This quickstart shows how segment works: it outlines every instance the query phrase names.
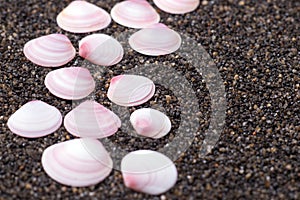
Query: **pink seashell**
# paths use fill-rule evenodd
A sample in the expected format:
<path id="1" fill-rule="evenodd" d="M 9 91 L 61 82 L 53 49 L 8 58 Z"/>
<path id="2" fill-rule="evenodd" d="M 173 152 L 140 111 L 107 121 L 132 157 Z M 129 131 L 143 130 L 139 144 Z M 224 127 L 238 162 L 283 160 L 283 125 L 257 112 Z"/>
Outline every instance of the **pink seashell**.
<path id="1" fill-rule="evenodd" d="M 74 58 L 76 53 L 75 49 L 69 39 L 65 35 L 61 34 L 49 34 L 51 35 L 42 36 L 38 38 L 31 40 L 25 44 L 23 51 L 26 57 L 32 62 L 38 65 L 46 67 L 56 67 L 64 65 L 70 61 Z"/>
<path id="2" fill-rule="evenodd" d="M 118 105 L 125 106 L 135 106 L 140 105 L 146 102 L 150 99 L 151 99 L 155 92 L 155 86 L 153 82 L 149 79 L 145 77 L 141 76 L 133 75 L 120 75 L 112 78 L 111 81 L 110 86 L 107 93 L 107 97 L 113 102 Z"/>
<path id="3" fill-rule="evenodd" d="M 116 64 L 121 61 L 122 57 L 123 59 L 123 54 L 124 54 L 122 45 L 115 39 L 107 35 L 103 34 L 93 34 L 88 36 L 87 36 L 80 41 L 79 44 L 79 55 L 84 58 L 95 64 L 106 66 L 108 66 Z"/>
<path id="4" fill-rule="evenodd" d="M 145 0 L 128 0 L 118 3 L 113 7 L 111 11 L 111 15 L 114 21 L 124 26 L 132 28 L 143 28 L 149 25 L 156 23 L 158 23 L 160 19 L 159 15 L 151 5 Z"/>
<path id="5" fill-rule="evenodd" d="M 154 0 L 155 5 L 165 12 L 173 14 L 182 14 L 194 11 L 198 6 L 200 1 L 198 0 Z"/>
<path id="6" fill-rule="evenodd" d="M 44 150 L 42 157 L 42 165 L 45 171 L 51 178 L 60 183 L 65 185 L 77 187 L 81 187 L 93 185 L 98 183 L 105 179 L 110 173 L 113 165 L 112 160 L 100 141 L 95 139 L 85 138 L 83 139 L 76 139 L 70 140 L 53 145 Z"/>
<path id="7" fill-rule="evenodd" d="M 171 122 L 169 118 L 163 113 L 157 110 L 156 110 L 149 108 L 143 108 L 137 110 L 132 113 L 130 117 L 130 121 L 132 125 L 138 134 L 148 137 L 155 138 L 160 138 L 166 135 L 171 129 Z"/>
<path id="8" fill-rule="evenodd" d="M 16 111 L 8 120 L 7 124 L 10 130 L 14 133 L 20 136 L 28 138 L 35 138 L 44 136 L 52 133 L 58 129 L 61 125 L 62 121 L 62 117 L 60 111 L 55 107 L 43 102 L 38 100 L 34 100 L 29 102 L 25 104 Z"/>
<path id="9" fill-rule="evenodd" d="M 110 24 L 111 20 L 111 18 L 109 14 L 103 9 L 97 6 L 92 4 L 85 1 L 83 1 L 77 0 L 72 2 L 62 11 L 61 11 L 57 17 L 57 23 L 59 27 L 67 31 L 77 33 L 85 33 L 100 30 L 105 28 Z"/>
<path id="10" fill-rule="evenodd" d="M 89 100 L 82 103 L 75 108 L 66 115 L 64 119 L 64 125 L 68 132 L 75 136 L 80 137 L 98 138 L 102 138 L 110 136 L 117 132 L 118 128 L 121 126 L 121 122 L 118 116 L 111 111 L 100 104 L 94 101 L 89 101 Z"/>
<path id="11" fill-rule="evenodd" d="M 149 150 L 140 150 L 131 152 L 124 157 L 121 162 L 121 169 L 123 177 L 124 182 L 126 186 L 134 190 L 142 192 L 153 195 L 157 195 L 165 192 L 174 186 L 177 180 L 177 170 L 173 162 L 167 157 L 161 153 Z"/>
<path id="12" fill-rule="evenodd" d="M 56 96 L 64 99 L 73 100 L 79 99 L 83 98 L 87 96 L 93 91 L 95 87 L 95 83 L 88 69 L 80 67 L 70 67 L 66 68 L 63 68 L 52 71 L 48 73 L 45 79 L 45 84 L 49 91 Z"/>
<path id="13" fill-rule="evenodd" d="M 131 47 L 132 48 L 136 51 L 142 54 L 153 56 L 156 56 L 169 54 L 174 52 L 179 49 L 179 48 L 181 44 L 181 39 L 180 35 L 176 32 L 170 29 L 166 26 L 160 23 L 159 24 L 155 24 L 141 30 L 140 30 L 132 35 L 129 39 L 129 43 Z"/>

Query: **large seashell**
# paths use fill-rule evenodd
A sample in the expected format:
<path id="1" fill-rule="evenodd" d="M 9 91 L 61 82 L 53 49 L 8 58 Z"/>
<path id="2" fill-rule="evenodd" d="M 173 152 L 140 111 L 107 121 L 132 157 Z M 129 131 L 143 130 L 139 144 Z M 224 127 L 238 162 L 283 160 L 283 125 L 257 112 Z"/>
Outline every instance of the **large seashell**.
<path id="1" fill-rule="evenodd" d="M 145 0 L 128 0 L 118 3 L 113 7 L 111 11 L 111 15 L 114 21 L 124 26 L 132 28 L 143 28 L 149 25 L 156 23 L 158 23 L 160 19 L 159 15 L 151 5 Z"/>
<path id="2" fill-rule="evenodd" d="M 167 157 L 161 153 L 149 150 L 138 150 L 128 154 L 122 159 L 121 164 L 121 169 L 125 185 L 131 189 L 149 194 L 154 195 L 160 194 L 165 192 L 175 185 L 177 178 L 177 170 L 175 166 L 171 160 Z"/>
<path id="3" fill-rule="evenodd" d="M 166 26 L 164 24 L 158 23 L 138 31 L 132 35 L 129 39 L 129 43 L 131 47 L 132 48 L 136 51 L 142 54 L 153 56 L 156 56 L 169 54 L 175 52 L 180 47 L 181 43 L 181 39 L 180 35 L 176 32 L 170 29 Z"/>
<path id="4" fill-rule="evenodd" d="M 51 35 L 42 36 L 38 38 L 31 40 L 25 44 L 23 51 L 26 57 L 32 62 L 38 65 L 46 67 L 56 67 L 64 65 L 70 61 L 74 58 L 76 53 L 75 49 L 69 39 L 65 35 L 61 34 L 49 34 Z"/>
<path id="5" fill-rule="evenodd" d="M 110 173 L 113 165 L 112 160 L 108 153 L 101 143 L 101 142 L 95 139 L 85 138 L 80 139 L 75 139 L 55 144 L 45 149 L 42 155 L 42 165 L 45 171 L 51 178 L 60 183 L 65 185 L 77 187 L 81 187 L 93 185 L 98 183 L 105 179 Z"/>
<path id="6" fill-rule="evenodd" d="M 199 0 L 154 0 L 155 5 L 165 12 L 173 14 L 182 14 L 194 11 L 198 6 L 199 4 Z"/>
<path id="7" fill-rule="evenodd" d="M 160 138 L 166 135 L 171 129 L 171 122 L 169 118 L 163 113 L 157 110 L 149 108 L 144 108 L 136 110 L 132 113 L 130 117 L 130 121 L 132 125 L 138 134 L 148 137 L 155 138 Z"/>
<path id="8" fill-rule="evenodd" d="M 75 108 L 66 115 L 64 119 L 64 125 L 68 132 L 75 136 L 80 137 L 98 138 L 102 138 L 110 136 L 117 132 L 118 128 L 121 126 L 121 122 L 118 116 L 111 111 L 100 104 L 94 101 L 89 101 L 89 100 L 82 103 Z"/>
<path id="9" fill-rule="evenodd" d="M 103 34 L 93 34 L 88 36 L 87 36 L 80 41 L 79 44 L 79 55 L 84 58 L 95 64 L 106 66 L 108 66 L 116 64 L 121 61 L 122 58 L 124 53 L 122 45 L 115 39 L 107 35 Z"/>
<path id="10" fill-rule="evenodd" d="M 107 94 L 107 96 L 110 100 L 116 104 L 123 106 L 135 106 L 140 105 L 146 102 L 150 99 L 151 99 L 155 92 L 155 86 L 153 82 L 149 79 L 145 77 L 136 75 L 120 75 L 112 78 L 110 84 Z"/>
<path id="11" fill-rule="evenodd" d="M 105 28 L 110 24 L 111 20 L 111 18 L 109 14 L 103 9 L 97 6 L 92 4 L 85 1 L 76 0 L 76 1 L 71 2 L 67 7 L 58 14 L 57 18 L 57 22 L 58 26 L 67 31 L 77 33 L 85 33 L 100 30 Z"/>
<path id="12" fill-rule="evenodd" d="M 63 68 L 52 71 L 48 73 L 45 79 L 45 84 L 49 91 L 56 96 L 64 99 L 73 100 L 79 99 L 83 98 L 87 96 L 93 91 L 95 87 L 95 83 L 88 69 L 80 67 L 70 67 L 66 68 Z"/>
<path id="13" fill-rule="evenodd" d="M 10 130 L 14 133 L 20 136 L 30 138 L 35 138 L 44 136 L 54 132 L 60 127 L 62 122 L 62 118 L 61 114 L 59 110 L 53 106 L 49 105 L 48 104 L 38 100 L 34 100 L 29 102 L 25 104 L 16 111 L 8 120 L 7 124 Z"/>

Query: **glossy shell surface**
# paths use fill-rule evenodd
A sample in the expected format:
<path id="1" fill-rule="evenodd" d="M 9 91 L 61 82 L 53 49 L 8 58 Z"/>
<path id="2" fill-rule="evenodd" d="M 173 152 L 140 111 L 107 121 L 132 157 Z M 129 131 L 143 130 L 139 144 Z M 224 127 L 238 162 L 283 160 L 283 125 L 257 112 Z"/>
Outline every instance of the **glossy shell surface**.
<path id="1" fill-rule="evenodd" d="M 171 122 L 169 118 L 163 113 L 157 110 L 150 108 L 143 108 L 136 110 L 131 114 L 130 119 L 131 124 L 138 134 L 147 137 L 156 138 L 160 138 L 166 135 L 171 129 Z"/>
<path id="2" fill-rule="evenodd" d="M 137 191 L 142 192 L 153 195 L 157 195 L 163 193 L 167 191 L 174 186 L 177 180 L 177 170 L 173 162 L 169 158 L 162 154 L 158 152 L 149 150 L 139 150 L 128 153 L 122 160 L 121 163 L 121 169 L 125 185 L 130 188 Z"/>
<path id="3" fill-rule="evenodd" d="M 110 174 L 113 165 L 112 160 L 108 153 L 99 140 L 92 139 L 88 138 L 83 139 L 74 139 L 59 143 L 51 146 L 45 149 L 42 155 L 42 165 L 45 171 L 51 178 L 60 183 L 65 185 L 77 187 L 83 187 L 97 184 L 106 178 Z"/>
<path id="4" fill-rule="evenodd" d="M 58 26 L 67 31 L 77 33 L 84 33 L 96 31 L 106 28 L 110 23 L 111 22 L 111 18 L 109 14 L 103 9 L 97 6 L 86 1 L 77 0 L 72 2 L 69 5 L 59 13 L 57 17 L 57 22 Z"/>
<path id="5" fill-rule="evenodd" d="M 111 111 L 100 104 L 94 101 L 87 100 L 76 107 L 67 114 L 64 119 L 64 125 L 68 132 L 75 136 L 85 138 L 104 138 L 112 135 L 117 132 L 118 128 L 121 126 L 121 122 L 118 116 Z"/>
<path id="6" fill-rule="evenodd" d="M 76 53 L 75 49 L 69 39 L 65 35 L 61 34 L 52 34 L 48 35 L 42 36 L 35 39 L 31 40 L 25 44 L 23 51 L 26 57 L 32 62 L 38 65 L 46 67 L 58 67 L 66 64 L 74 58 Z"/>
<path id="7" fill-rule="evenodd" d="M 146 102 L 150 99 L 151 99 L 155 92 L 155 86 L 153 82 L 149 79 L 147 77 L 135 75 L 119 75 L 112 78 L 110 84 L 107 94 L 108 98 L 113 102 L 118 105 L 125 106 L 133 106 L 140 105 Z"/>
<path id="8" fill-rule="evenodd" d="M 20 136 L 30 138 L 36 138 L 40 137 L 45 136 L 54 132 L 61 126 L 62 120 L 62 116 L 59 110 L 53 106 L 46 103 L 38 100 L 34 100 L 29 102 L 25 104 L 16 111 L 8 120 L 7 124 L 10 130 L 14 133 Z"/>
<path id="9" fill-rule="evenodd" d="M 95 88 L 95 82 L 88 69 L 80 67 L 70 67 L 66 68 L 63 68 L 52 71 L 48 73 L 45 79 L 45 84 L 49 91 L 56 96 L 64 99 L 71 100 L 81 99 L 87 97 Z"/>
<path id="10" fill-rule="evenodd" d="M 145 0 L 127 0 L 116 4 L 112 9 L 111 11 L 111 15 L 114 21 L 124 26 L 132 28 L 143 28 L 149 25 L 156 23 L 158 23 L 160 19 L 159 15 L 151 5 Z"/>
<path id="11" fill-rule="evenodd" d="M 154 0 L 155 5 L 165 12 L 173 14 L 183 14 L 194 11 L 198 6 L 200 1 L 198 0 Z"/>
<path id="12" fill-rule="evenodd" d="M 156 56 L 164 55 L 172 53 L 179 49 L 181 45 L 181 37 L 178 33 L 173 30 L 172 30 L 163 24 L 159 23 L 160 24 L 155 24 L 143 29 L 136 32 L 131 36 L 130 35 L 129 42 L 130 46 L 136 51 L 140 53 L 145 55 Z"/>
<path id="13" fill-rule="evenodd" d="M 122 45 L 115 39 L 110 36 L 103 34 L 93 34 L 88 36 L 87 36 L 80 41 L 79 44 L 79 55 L 82 57 L 95 64 L 105 66 L 109 66 L 114 65 L 121 61 L 123 57 L 124 51 Z"/>

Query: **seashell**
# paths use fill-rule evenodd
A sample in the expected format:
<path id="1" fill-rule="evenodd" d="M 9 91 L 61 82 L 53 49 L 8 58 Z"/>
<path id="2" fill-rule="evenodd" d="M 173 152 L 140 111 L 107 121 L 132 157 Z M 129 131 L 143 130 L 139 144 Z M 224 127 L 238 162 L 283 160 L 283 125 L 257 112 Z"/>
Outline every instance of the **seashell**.
<path id="1" fill-rule="evenodd" d="M 80 41 L 79 44 L 79 55 L 84 58 L 95 64 L 100 65 L 107 66 L 114 65 L 121 61 L 122 58 L 124 53 L 122 45 L 115 39 L 110 36 L 103 34 L 93 34 L 88 36 L 87 36 Z"/>
<path id="2" fill-rule="evenodd" d="M 144 108 L 136 110 L 132 113 L 130 117 L 130 121 L 132 125 L 138 134 L 148 137 L 155 138 L 160 138 L 166 135 L 171 129 L 171 122 L 169 118 L 163 113 L 157 110 L 149 108 Z"/>
<path id="3" fill-rule="evenodd" d="M 80 67 L 70 67 L 66 68 L 63 68 L 52 71 L 48 73 L 45 79 L 45 84 L 49 91 L 56 96 L 64 99 L 73 100 L 79 99 L 83 98 L 87 96 L 93 91 L 95 87 L 95 83 L 88 69 Z"/>
<path id="4" fill-rule="evenodd" d="M 107 94 L 107 97 L 113 102 L 118 105 L 125 106 L 135 106 L 140 105 L 146 102 L 150 99 L 151 99 L 155 92 L 155 86 L 153 82 L 149 79 L 145 77 L 136 75 L 120 75 L 112 78 L 110 84 Z"/>
<path id="5" fill-rule="evenodd" d="M 166 26 L 164 24 L 158 23 L 138 31 L 132 35 L 129 39 L 129 43 L 131 47 L 132 48 L 136 51 L 140 53 L 145 55 L 156 56 L 169 54 L 174 52 L 179 49 L 179 48 L 181 44 L 181 39 L 180 35 L 176 32 L 170 29 Z"/>
<path id="6" fill-rule="evenodd" d="M 49 34 L 51 35 L 42 36 L 38 38 L 31 40 L 25 44 L 23 51 L 26 57 L 32 62 L 38 65 L 46 67 L 56 67 L 61 66 L 69 62 L 75 57 L 76 51 L 69 39 L 65 35 L 61 34 Z"/>
<path id="7" fill-rule="evenodd" d="M 89 3 L 85 1 L 76 0 L 76 1 L 71 2 L 66 8 L 59 13 L 56 19 L 59 27 L 67 31 L 75 33 L 85 33 L 100 30 L 105 28 L 110 24 L 111 20 L 111 18 L 109 14 L 103 9 L 93 4 Z"/>
<path id="8" fill-rule="evenodd" d="M 158 23 L 160 19 L 159 15 L 151 5 L 145 0 L 127 0 L 116 4 L 112 9 L 111 12 L 112 19 L 116 22 L 124 26 L 132 28 L 143 28 L 149 25 L 156 23 Z"/>
<path id="9" fill-rule="evenodd" d="M 100 104 L 94 101 L 89 100 L 82 103 L 72 110 L 65 116 L 64 121 L 64 125 L 68 132 L 75 136 L 80 137 L 98 138 L 102 138 L 110 136 L 117 132 L 118 128 L 121 126 L 121 122 L 118 116 L 111 111 Z"/>
<path id="10" fill-rule="evenodd" d="M 175 14 L 182 14 L 194 11 L 198 6 L 200 1 L 198 0 L 154 0 L 155 5 L 162 10 L 168 13 Z"/>
<path id="11" fill-rule="evenodd" d="M 111 158 L 106 150 L 103 146 L 101 142 L 95 139 L 85 138 L 76 139 L 70 140 L 53 145 L 45 149 L 42 155 L 42 165 L 45 171 L 51 178 L 60 183 L 65 185 L 77 187 L 81 187 L 93 185 L 98 183 L 105 179 L 110 173 L 112 169 L 113 163 Z"/>
<path id="12" fill-rule="evenodd" d="M 126 186 L 134 190 L 142 192 L 153 195 L 157 195 L 165 192 L 174 186 L 177 180 L 177 170 L 173 162 L 167 157 L 161 153 L 149 150 L 140 150 L 131 152 L 124 157 L 121 162 L 121 169 L 123 177 L 124 182 Z"/>
<path id="13" fill-rule="evenodd" d="M 8 120 L 7 124 L 10 130 L 14 133 L 20 136 L 28 138 L 35 138 L 44 136 L 52 133 L 58 129 L 61 125 L 62 121 L 62 116 L 59 110 L 53 106 L 46 103 L 38 100 L 34 100 L 29 102 L 25 104 L 16 111 Z"/>

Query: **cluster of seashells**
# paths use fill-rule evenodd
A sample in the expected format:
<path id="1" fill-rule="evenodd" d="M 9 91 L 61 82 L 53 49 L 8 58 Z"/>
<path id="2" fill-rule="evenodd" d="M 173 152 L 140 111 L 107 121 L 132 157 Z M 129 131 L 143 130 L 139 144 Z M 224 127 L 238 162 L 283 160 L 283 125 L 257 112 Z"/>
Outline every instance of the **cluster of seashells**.
<path id="1" fill-rule="evenodd" d="M 71 186 L 82 187 L 99 183 L 109 175 L 113 167 L 113 161 L 103 145 L 98 139 L 108 137 L 116 133 L 121 126 L 121 121 L 117 115 L 99 103 L 89 100 L 83 102 L 73 109 L 63 118 L 58 109 L 42 101 L 35 100 L 27 103 L 20 108 L 9 118 L 7 125 L 12 132 L 20 136 L 30 138 L 42 137 L 54 132 L 63 124 L 67 131 L 78 138 L 55 144 L 44 150 L 42 157 L 42 165 L 46 173 L 53 179 L 62 184 Z M 67 31 L 75 33 L 86 33 L 100 30 L 106 27 L 111 23 L 111 19 L 123 26 L 140 29 L 129 38 L 129 43 L 132 49 L 144 55 L 156 56 L 169 54 L 174 52 L 181 46 L 181 39 L 180 35 L 163 24 L 159 23 L 160 17 L 154 8 L 145 0 L 127 0 L 116 4 L 112 9 L 110 15 L 103 9 L 85 1 L 77 0 L 72 2 L 57 15 L 57 25 Z M 167 157 L 161 153 L 149 150 L 138 150 L 128 154 L 121 160 L 121 169 L 125 185 L 134 190 L 154 195 L 163 193 L 170 189 L 177 181 L 177 171 L 173 162 Z M 32 40 L 26 43 L 23 50 L 26 57 L 35 64 L 46 67 L 58 67 L 66 64 L 75 57 L 76 51 L 69 39 L 64 34 L 50 34 Z M 88 69 L 81 67 L 68 67 L 54 70 L 47 74 L 45 81 L 45 85 L 52 94 L 60 98 L 70 100 L 76 100 L 86 98 L 95 88 L 95 83 Z M 108 98 L 114 103 L 121 106 L 136 106 L 144 103 L 151 99 L 155 92 L 155 83 L 146 77 L 135 75 L 119 75 L 112 78 L 107 93 Z M 122 60 L 124 52 L 121 44 L 115 39 L 108 35 L 98 33 L 89 35 L 79 41 L 79 55 L 92 63 L 103 66 L 113 66 Z M 130 117 L 130 122 L 137 133 L 145 137 L 160 138 L 166 135 L 171 129 L 171 121 L 163 112 L 150 108 L 142 108 L 133 112 Z M 181 14 L 193 11 L 199 5 L 199 0 L 154 0 L 155 5 L 164 11 L 175 14 Z"/>

